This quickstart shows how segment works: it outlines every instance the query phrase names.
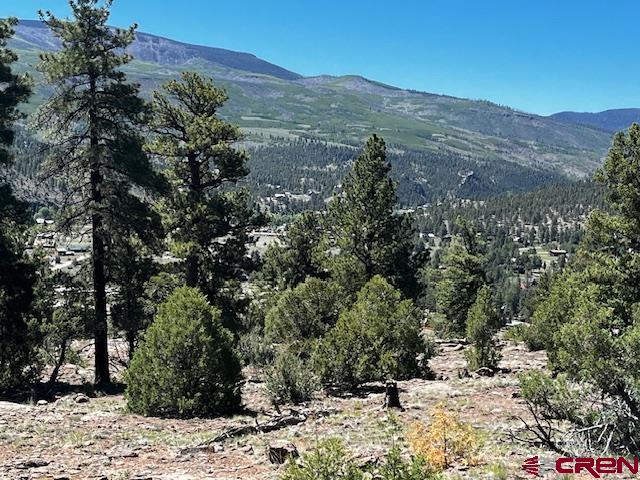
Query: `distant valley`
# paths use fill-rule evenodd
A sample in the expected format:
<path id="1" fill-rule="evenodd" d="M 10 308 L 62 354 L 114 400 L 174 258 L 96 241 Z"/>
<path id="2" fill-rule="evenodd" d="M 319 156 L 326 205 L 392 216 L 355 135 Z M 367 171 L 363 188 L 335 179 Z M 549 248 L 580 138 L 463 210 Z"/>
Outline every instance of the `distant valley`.
<path id="1" fill-rule="evenodd" d="M 547 117 L 525 113 L 488 102 L 399 89 L 357 76 L 327 76 L 305 77 L 246 53 L 187 44 L 140 32 L 130 50 L 136 59 L 125 68 L 131 78 L 141 84 L 145 95 L 185 70 L 193 70 L 211 77 L 229 92 L 230 99 L 221 114 L 241 126 L 246 133 L 246 143 L 252 155 L 250 184 L 261 197 L 273 199 L 275 195 L 297 195 L 292 203 L 320 205 L 331 195 L 358 148 L 367 136 L 377 132 L 390 146 L 394 175 L 400 182 L 400 199 L 403 204 L 416 205 L 447 196 L 481 197 L 507 191 L 527 190 L 544 184 L 588 176 L 600 163 L 611 141 L 611 130 L 587 122 L 573 121 L 565 113 Z M 39 80 L 34 68 L 40 51 L 57 49 L 57 45 L 44 25 L 36 21 L 22 21 L 10 45 L 19 55 L 18 70 L 31 72 Z M 47 87 L 38 86 L 29 109 L 35 108 L 47 95 Z M 32 174 L 30 168 L 23 168 L 23 174 Z"/>

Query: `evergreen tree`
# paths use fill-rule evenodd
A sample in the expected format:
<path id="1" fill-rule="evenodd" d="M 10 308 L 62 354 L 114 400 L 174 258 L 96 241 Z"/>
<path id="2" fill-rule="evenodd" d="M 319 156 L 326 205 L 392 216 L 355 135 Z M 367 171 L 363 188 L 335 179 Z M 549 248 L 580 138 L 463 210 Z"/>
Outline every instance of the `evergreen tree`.
<path id="1" fill-rule="evenodd" d="M 147 415 L 180 417 L 209 416 L 232 412 L 240 406 L 241 365 L 233 349 L 233 335 L 220 323 L 220 312 L 208 303 L 205 296 L 195 288 L 181 287 L 174 291 L 160 307 L 158 314 L 144 336 L 143 341 L 135 353 L 127 374 L 126 398 L 129 409 L 136 413 Z"/>
<path id="2" fill-rule="evenodd" d="M 393 214 L 396 201 L 396 184 L 389 176 L 391 167 L 386 158 L 386 145 L 382 139 L 373 134 L 367 141 L 363 152 L 356 160 L 351 170 L 343 182 L 343 192 L 331 202 L 328 220 L 332 235 L 340 253 L 333 259 L 331 267 L 332 273 L 350 291 L 355 291 L 375 275 L 381 275 L 389 280 L 406 295 L 413 297 L 417 295 L 417 268 L 421 258 L 417 258 L 413 255 L 415 230 L 408 215 Z"/>
<path id="3" fill-rule="evenodd" d="M 276 303 L 267 313 L 265 319 L 265 333 L 267 338 L 274 342 L 291 343 L 320 338 L 336 323 L 341 308 L 344 302 L 344 294 L 337 284 L 310 277 L 293 289 L 284 291 L 279 295 Z"/>
<path id="4" fill-rule="evenodd" d="M 117 287 L 111 307 L 111 315 L 113 323 L 116 327 L 124 331 L 128 346 L 129 361 L 132 359 L 140 335 L 150 324 L 153 316 L 148 312 L 145 297 L 147 282 L 158 272 L 158 266 L 154 261 L 151 251 L 134 237 L 125 238 L 118 242 L 114 254 L 115 258 L 111 269 L 110 276 Z"/>
<path id="5" fill-rule="evenodd" d="M 269 247 L 264 256 L 261 277 L 268 281 L 275 286 L 281 288 L 294 288 L 308 277 L 315 277 L 320 278 L 324 276 L 322 265 L 321 249 L 320 245 L 322 240 L 321 219 L 316 212 L 303 212 L 292 221 L 287 230 L 283 245 L 274 245 Z"/>
<path id="6" fill-rule="evenodd" d="M 15 74 L 12 70 L 12 65 L 17 59 L 16 53 L 7 48 L 7 43 L 14 33 L 13 27 L 17 24 L 17 19 L 11 18 L 0 21 L 0 230 L 0 310 L 0 390 L 9 389 L 34 378 L 36 361 L 32 331 L 29 326 L 29 314 L 33 299 L 33 291 L 36 280 L 34 266 L 24 255 L 24 233 L 29 217 L 26 204 L 16 199 L 10 187 L 2 176 L 2 172 L 13 162 L 12 146 L 15 138 L 14 123 L 20 117 L 19 104 L 26 101 L 31 93 L 28 78 Z"/>
<path id="7" fill-rule="evenodd" d="M 424 353 L 424 361 L 428 360 L 428 347 L 420 333 L 421 321 L 421 313 L 411 300 L 403 299 L 401 293 L 380 276 L 375 276 L 358 292 L 356 301 L 351 307 L 342 311 L 336 324 L 324 337 L 315 353 L 314 360 L 323 381 L 354 387 L 364 382 L 411 378 L 426 372 L 426 367 L 418 362 L 418 356 Z"/>
<path id="8" fill-rule="evenodd" d="M 439 326 L 440 333 L 446 335 L 460 335 L 464 333 L 468 312 L 475 300 L 478 289 L 485 283 L 484 264 L 484 259 L 481 255 L 473 253 L 456 238 L 448 248 L 443 258 L 444 269 L 436 275 L 435 289 L 436 311 L 446 316 L 446 322 Z"/>
<path id="9" fill-rule="evenodd" d="M 496 311 L 490 288 L 485 285 L 478 292 L 474 303 L 469 310 L 466 325 L 466 334 L 467 340 L 473 344 L 470 350 L 467 351 L 467 357 L 468 365 L 470 370 L 477 370 L 482 367 L 486 367 L 492 369 L 496 368 L 500 357 L 497 351 L 493 336 L 499 325 L 499 317 Z"/>
<path id="10" fill-rule="evenodd" d="M 50 148 L 47 163 L 48 174 L 64 180 L 67 191 L 62 225 L 69 227 L 78 222 L 90 222 L 92 235 L 92 285 L 94 294 L 95 382 L 100 386 L 110 383 L 107 341 L 107 295 L 108 269 L 113 245 L 123 225 L 128 225 L 142 237 L 147 226 L 146 218 L 149 214 L 141 195 L 135 196 L 132 190 L 159 188 L 160 182 L 143 150 L 143 143 L 138 127 L 146 121 L 148 109 L 139 95 L 139 86 L 128 82 L 122 68 L 132 58 L 123 51 L 134 40 L 135 26 L 125 30 L 113 29 L 107 25 L 111 0 L 105 0 L 102 7 L 97 0 L 70 0 L 73 19 L 61 20 L 49 12 L 40 12 L 41 18 L 62 45 L 61 51 L 42 53 L 39 68 L 48 83 L 53 86 L 53 94 L 39 110 L 35 120 L 36 126 L 44 132 Z"/>
<path id="11" fill-rule="evenodd" d="M 616 135 L 604 165 L 595 177 L 608 187 L 607 199 L 612 213 L 596 211 L 590 216 L 584 239 L 576 259 L 554 278 L 548 294 L 536 306 L 531 329 L 529 343 L 546 348 L 551 369 L 556 373 L 563 373 L 556 380 L 548 379 L 540 388 L 525 397 L 542 412 L 542 418 L 575 421 L 581 432 L 594 431 L 594 448 L 630 453 L 636 451 L 640 438 L 640 367 L 637 354 L 640 344 L 640 186 L 640 126 L 634 123 L 627 132 Z M 580 418 L 565 415 L 566 406 L 549 404 L 548 393 L 560 387 L 561 377 L 593 389 L 601 407 L 582 406 L 588 413 Z"/>
<path id="12" fill-rule="evenodd" d="M 260 223 L 260 218 L 249 205 L 248 192 L 230 188 L 247 175 L 246 154 L 233 146 L 242 137 L 239 128 L 220 119 L 217 112 L 228 99 L 225 91 L 214 86 L 212 82 L 193 72 L 185 72 L 180 81 L 174 80 L 165 84 L 161 92 L 155 92 L 153 98 L 154 117 L 152 122 L 155 138 L 149 149 L 166 160 L 167 175 L 174 188 L 164 204 L 166 224 L 175 252 L 183 258 L 187 286 L 200 287 L 212 302 L 223 310 L 225 325 L 235 327 L 234 313 L 238 306 L 231 293 L 238 290 L 236 284 L 248 267 L 246 252 L 249 231 Z"/>

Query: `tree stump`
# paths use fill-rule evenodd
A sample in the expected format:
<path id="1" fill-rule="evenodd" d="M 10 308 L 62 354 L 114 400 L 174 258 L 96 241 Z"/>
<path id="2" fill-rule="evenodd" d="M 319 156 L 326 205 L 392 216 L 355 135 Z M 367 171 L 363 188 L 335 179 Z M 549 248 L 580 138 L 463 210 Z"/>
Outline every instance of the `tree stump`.
<path id="1" fill-rule="evenodd" d="M 395 408 L 403 410 L 400 401 L 399 396 L 399 392 L 397 382 L 393 381 L 388 381 L 385 385 L 385 395 L 384 408 L 387 409 L 391 408 Z"/>
<path id="2" fill-rule="evenodd" d="M 276 445 L 269 445 L 267 448 L 267 454 L 269 461 L 273 464 L 284 464 L 288 459 L 293 458 L 297 458 L 299 455 L 298 451 L 294 444 L 290 444 Z"/>

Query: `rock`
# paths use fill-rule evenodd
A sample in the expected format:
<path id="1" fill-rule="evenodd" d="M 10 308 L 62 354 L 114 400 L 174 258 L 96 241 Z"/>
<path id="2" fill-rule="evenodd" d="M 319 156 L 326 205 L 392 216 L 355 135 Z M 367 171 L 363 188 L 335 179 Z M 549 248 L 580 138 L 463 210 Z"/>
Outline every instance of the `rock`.
<path id="1" fill-rule="evenodd" d="M 212 449 L 213 453 L 219 453 L 224 452 L 224 447 L 222 444 L 218 443 L 214 443 L 212 446 L 211 451 Z"/>
<path id="2" fill-rule="evenodd" d="M 43 406 L 48 405 L 48 401 L 47 401 L 43 399 L 39 400 L 38 399 L 37 406 Z"/>
<path id="3" fill-rule="evenodd" d="M 242 447 L 241 451 L 246 454 L 249 455 L 255 454 L 254 453 L 254 449 L 252 445 L 247 445 L 243 447 Z"/>
<path id="4" fill-rule="evenodd" d="M 109 459 L 116 458 L 131 458 L 138 457 L 138 453 L 131 449 L 121 448 L 116 447 L 109 450 L 106 454 Z"/>
<path id="5" fill-rule="evenodd" d="M 496 372 L 492 369 L 487 367 L 482 367 L 477 370 L 474 373 L 480 376 L 490 377 L 494 375 L 495 373 Z"/>
<path id="6" fill-rule="evenodd" d="M 27 469 L 43 467 L 48 465 L 52 462 L 42 459 L 40 459 L 34 458 L 36 459 L 29 459 L 24 461 L 18 465 L 17 464 L 16 468 L 23 469 Z"/>
<path id="7" fill-rule="evenodd" d="M 75 402 L 80 404 L 89 402 L 89 397 L 84 394 L 80 393 L 76 395 L 74 399 Z"/>
<path id="8" fill-rule="evenodd" d="M 272 464 L 283 464 L 289 459 L 296 458 L 300 455 L 297 449 L 294 444 L 286 443 L 288 444 L 272 445 L 267 446 L 267 456 L 269 460 Z"/>

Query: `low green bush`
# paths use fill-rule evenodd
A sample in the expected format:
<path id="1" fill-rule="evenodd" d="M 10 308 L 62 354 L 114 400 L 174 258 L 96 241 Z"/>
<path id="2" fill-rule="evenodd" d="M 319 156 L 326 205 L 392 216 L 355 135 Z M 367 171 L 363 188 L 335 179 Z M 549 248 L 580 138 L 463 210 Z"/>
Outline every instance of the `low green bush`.
<path id="1" fill-rule="evenodd" d="M 273 402 L 278 404 L 283 403 L 300 403 L 311 400 L 314 394 L 319 390 L 321 386 L 318 378 L 303 359 L 299 356 L 285 348 L 277 355 L 273 364 L 266 372 L 266 388 L 269 395 Z"/>
<path id="2" fill-rule="evenodd" d="M 314 361 L 323 381 L 353 387 L 365 382 L 412 378 L 426 373 L 426 367 L 418 361 L 418 356 L 427 357 L 430 350 L 421 335 L 421 312 L 411 300 L 407 300 L 382 277 L 374 276 L 358 293 L 356 302 L 352 306 L 341 313 L 337 323 L 322 340 L 314 355 Z"/>
<path id="3" fill-rule="evenodd" d="M 130 411 L 145 415 L 179 417 L 210 416 L 226 413 L 237 409 L 240 404 L 241 365 L 232 347 L 232 334 L 221 325 L 219 311 L 211 306 L 204 295 L 198 289 L 182 287 L 175 290 L 161 306 L 154 321 L 145 334 L 142 342 L 136 351 L 126 375 L 127 386 L 126 393 L 127 404 Z"/>

